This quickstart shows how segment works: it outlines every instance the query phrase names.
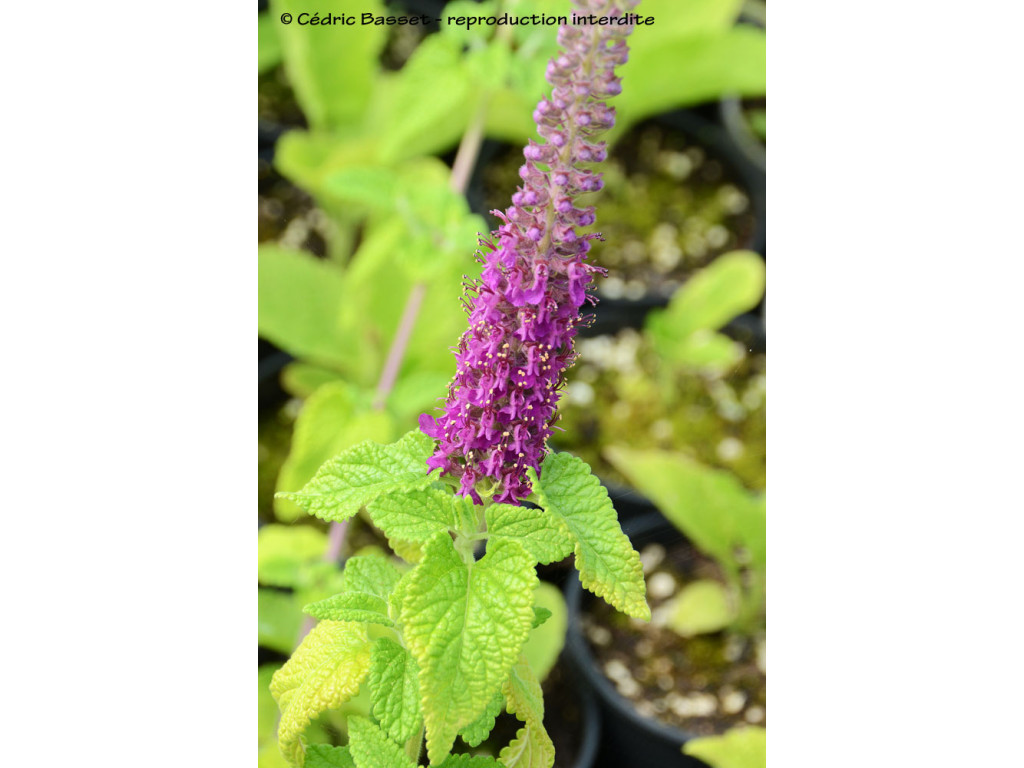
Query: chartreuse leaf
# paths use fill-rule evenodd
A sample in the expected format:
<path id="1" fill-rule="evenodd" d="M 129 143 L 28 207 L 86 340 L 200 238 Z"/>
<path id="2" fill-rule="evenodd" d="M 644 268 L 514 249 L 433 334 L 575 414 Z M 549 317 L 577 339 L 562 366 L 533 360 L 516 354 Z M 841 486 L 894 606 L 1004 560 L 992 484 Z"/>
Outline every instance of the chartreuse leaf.
<path id="1" fill-rule="evenodd" d="M 300 492 L 280 494 L 285 498 L 293 500 L 308 513 L 329 521 L 341 522 L 351 517 L 364 505 L 391 490 L 415 490 L 427 487 L 431 482 L 426 473 L 426 460 L 433 449 L 434 441 L 417 429 L 408 433 L 396 443 L 384 446 L 368 440 L 343 452 L 323 465 Z"/>
<path id="2" fill-rule="evenodd" d="M 368 681 L 372 692 L 372 712 L 390 738 L 398 743 L 404 743 L 415 735 L 423 717 L 420 704 L 419 669 L 416 661 L 408 651 L 396 642 L 387 638 L 380 638 L 376 642 L 371 653 L 371 663 Z"/>
<path id="3" fill-rule="evenodd" d="M 627 615 L 646 620 L 650 618 L 650 611 L 645 598 L 646 588 L 639 556 L 619 526 L 616 513 L 606 491 L 584 461 L 567 453 L 550 453 L 543 460 L 539 479 L 532 468 L 528 470 L 540 506 L 565 522 L 575 540 L 575 565 L 579 572 L 582 585 Z"/>
<path id="4" fill-rule="evenodd" d="M 544 680 L 557 660 L 564 646 L 567 624 L 567 611 L 565 601 L 561 591 L 550 584 L 542 581 L 538 584 L 535 594 L 534 616 L 543 615 L 546 619 L 539 625 L 535 624 L 525 644 L 522 652 L 539 679 Z"/>
<path id="5" fill-rule="evenodd" d="M 338 707 L 356 694 L 369 669 L 370 659 L 370 645 L 365 627 L 358 624 L 344 622 L 322 621 L 312 629 L 282 668 L 276 672 L 271 683 L 271 691 L 282 713 L 278 731 L 278 740 L 282 752 L 293 765 L 303 765 L 304 751 L 301 736 L 314 717 L 326 710 Z"/>
<path id="6" fill-rule="evenodd" d="M 289 653 L 294 646 L 302 621 L 302 612 L 299 604 L 292 593 L 270 589 L 258 588 L 258 642 L 261 646 L 284 653 Z"/>
<path id="7" fill-rule="evenodd" d="M 537 606 L 533 606 L 534 613 L 533 630 L 543 625 L 552 615 L 552 611 L 548 609 Z"/>
<path id="8" fill-rule="evenodd" d="M 310 745 L 306 750 L 305 768 L 356 768 L 356 764 L 353 759 L 348 747 L 335 747 L 327 745 Z"/>
<path id="9" fill-rule="evenodd" d="M 268 244 L 259 246 L 258 257 L 259 272 L 258 323 L 259 335 L 295 356 L 312 359 L 335 365 L 344 364 L 351 346 L 340 331 L 339 322 L 344 275 L 337 266 L 306 253 Z"/>
<path id="10" fill-rule="evenodd" d="M 381 729 L 367 718 L 354 716 L 348 719 L 349 739 L 349 748 L 357 768 L 416 768 L 415 764 L 405 754 L 402 747 L 390 740 Z"/>
<path id="11" fill-rule="evenodd" d="M 525 768 L 551 768 L 555 755 L 554 746 L 543 725 L 544 707 L 541 687 L 527 660 L 522 656 L 510 672 L 502 688 L 506 701 L 507 710 L 525 724 L 517 733 L 515 739 L 500 752 L 499 758 L 502 764 L 509 768 L 521 766 Z"/>
<path id="12" fill-rule="evenodd" d="M 377 624 L 390 627 L 394 625 L 388 610 L 388 597 L 402 575 L 382 554 L 354 556 L 347 561 L 343 575 L 342 592 L 324 600 L 305 606 L 305 612 L 321 620 L 363 622 Z"/>
<path id="13" fill-rule="evenodd" d="M 426 728 L 428 757 L 432 763 L 440 762 L 451 749 L 458 732 L 479 717 L 519 656 L 533 622 L 533 597 L 537 580 L 533 558 L 516 541 L 489 541 L 486 556 L 469 564 L 456 552 L 450 534 L 441 531 L 424 546 L 423 558 L 407 584 L 402 605 L 403 637 L 420 666 L 420 690 Z"/>
<path id="14" fill-rule="evenodd" d="M 714 768 L 763 768 L 766 764 L 766 730 L 759 727 L 744 727 L 731 730 L 722 735 L 696 738 L 687 741 L 681 750 L 686 754 L 699 758 Z"/>
<path id="15" fill-rule="evenodd" d="M 459 735 L 470 747 L 475 747 L 484 741 L 494 728 L 497 716 L 501 713 L 505 705 L 504 693 L 497 691 L 482 714 L 474 721 L 460 731 Z"/>
<path id="16" fill-rule="evenodd" d="M 298 24 L 300 14 L 307 13 L 311 18 L 315 11 L 298 0 L 273 0 L 271 14 L 276 21 L 284 11 L 292 14 L 295 22 L 277 27 L 283 50 L 286 69 L 297 99 L 311 127 L 315 129 L 329 129 L 352 124 L 362 120 L 374 87 L 374 76 L 378 68 L 377 58 L 385 42 L 387 31 L 384 26 L 361 26 L 355 35 L 352 27 L 336 24 Z M 318 22 L 324 17 L 339 15 L 357 15 L 365 11 L 379 16 L 384 8 L 378 0 L 324 0 L 316 8 Z"/>
<path id="17" fill-rule="evenodd" d="M 321 559 L 327 548 L 328 542 L 326 534 L 310 526 L 293 526 L 270 524 L 259 529 L 258 538 L 258 579 L 261 584 L 269 586 L 293 587 L 298 584 L 301 568 L 307 563 Z"/>
<path id="18" fill-rule="evenodd" d="M 457 532 L 466 524 L 475 520 L 476 516 L 472 502 L 464 497 L 454 496 L 450 490 L 430 487 L 415 491 L 395 491 L 384 494 L 368 505 L 367 509 L 373 521 L 388 537 L 411 542 L 425 542 L 438 532 L 449 530 Z"/>
<path id="19" fill-rule="evenodd" d="M 735 361 L 737 344 L 725 337 L 713 332 L 735 317 L 754 308 L 763 296 L 765 285 L 765 267 L 763 258 L 751 251 L 734 251 L 721 256 L 690 280 L 674 295 L 667 309 L 654 311 L 648 317 L 645 330 L 659 354 L 666 358 L 697 367 L 718 366 Z"/>
<path id="20" fill-rule="evenodd" d="M 497 540 L 516 540 L 540 563 L 547 564 L 564 558 L 573 552 L 574 542 L 569 529 L 564 520 L 547 510 L 499 503 L 488 506 L 485 513 L 489 538 Z"/>
<path id="21" fill-rule="evenodd" d="M 306 400 L 296 421 L 290 452 L 279 473 L 276 490 L 281 492 L 298 491 L 310 480 L 324 463 L 342 451 L 366 440 L 388 443 L 393 437 L 395 429 L 392 417 L 387 412 L 372 409 L 368 398 L 364 397 L 350 383 L 337 381 L 323 385 Z M 280 519 L 295 519 L 302 513 L 295 504 L 278 496 L 275 500 L 275 512 Z"/>
<path id="22" fill-rule="evenodd" d="M 258 71 L 260 75 L 277 65 L 281 59 L 281 46 L 276 27 L 279 21 L 266 12 L 258 14 Z"/>
<path id="23" fill-rule="evenodd" d="M 732 583 L 737 585 L 740 565 L 736 560 L 735 549 L 736 545 L 746 545 L 757 563 L 763 562 L 765 519 L 763 502 L 750 494 L 733 474 L 707 467 L 682 454 L 655 450 L 635 450 L 611 445 L 604 453 L 614 466 L 627 477 L 634 486 L 652 500 L 669 520 L 704 552 L 717 560 Z"/>
<path id="24" fill-rule="evenodd" d="M 472 756 L 464 754 L 450 755 L 436 768 L 501 768 L 502 764 L 493 758 L 486 756 Z"/>
<path id="25" fill-rule="evenodd" d="M 726 588 L 721 583 L 711 580 L 698 580 L 687 585 L 679 592 L 668 620 L 668 625 L 680 635 L 687 637 L 699 634 L 718 631 L 728 626 L 735 619 L 735 610 Z"/>
<path id="26" fill-rule="evenodd" d="M 279 664 L 266 664 L 259 667 L 258 672 L 259 682 L 258 705 L 258 739 L 260 747 L 274 739 L 274 733 L 276 726 L 278 709 L 269 689 L 270 683 L 273 675 L 280 666 Z"/>

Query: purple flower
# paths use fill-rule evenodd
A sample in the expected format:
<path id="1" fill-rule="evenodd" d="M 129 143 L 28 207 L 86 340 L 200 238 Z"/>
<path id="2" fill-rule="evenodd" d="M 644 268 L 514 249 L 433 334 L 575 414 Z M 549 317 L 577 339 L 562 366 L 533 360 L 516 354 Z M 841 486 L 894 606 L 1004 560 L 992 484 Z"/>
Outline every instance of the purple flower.
<path id="1" fill-rule="evenodd" d="M 427 466 L 460 479 L 459 493 L 482 503 L 475 485 L 485 479 L 493 481 L 493 500 L 515 504 L 532 493 L 525 468 L 539 469 L 556 417 L 556 406 L 565 371 L 575 359 L 574 342 L 584 301 L 596 302 L 587 292 L 594 274 L 604 271 L 585 260 L 595 234 L 577 234 L 575 227 L 595 223 L 594 207 L 576 208 L 575 196 L 602 188 L 601 174 L 580 165 L 605 159 L 605 145 L 594 137 L 614 124 L 614 110 L 601 101 L 622 91 L 613 68 L 627 61 L 629 25 L 564 25 L 557 34 L 561 52 L 548 64 L 546 78 L 553 88 L 551 97 L 540 101 L 533 115 L 544 143 L 528 142 L 520 172 L 523 183 L 512 197 L 512 208 L 494 213 L 504 223 L 486 240 L 481 240 L 482 276 L 465 288 L 469 323 L 456 351 L 457 369 L 441 416 L 420 415 L 421 431 L 439 442 Z M 575 0 L 579 15 L 624 16 L 637 0 Z"/>

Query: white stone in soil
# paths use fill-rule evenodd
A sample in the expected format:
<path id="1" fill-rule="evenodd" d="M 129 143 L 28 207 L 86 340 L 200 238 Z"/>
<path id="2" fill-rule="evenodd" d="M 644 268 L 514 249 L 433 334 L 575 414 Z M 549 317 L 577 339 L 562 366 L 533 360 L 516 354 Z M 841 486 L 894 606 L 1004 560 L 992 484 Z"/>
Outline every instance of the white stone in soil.
<path id="1" fill-rule="evenodd" d="M 666 599 L 676 593 L 677 585 L 673 576 L 665 572 L 659 572 L 654 574 L 648 579 L 647 586 L 648 595 L 652 598 L 657 599 Z"/>
<path id="2" fill-rule="evenodd" d="M 727 714 L 736 714 L 742 710 L 747 701 L 747 697 L 745 693 L 731 688 L 723 688 L 721 692 L 721 698 L 722 710 Z"/>
<path id="3" fill-rule="evenodd" d="M 605 626 L 595 625 L 588 629 L 588 635 L 591 641 L 597 645 L 604 647 L 609 645 L 612 639 L 612 633 Z"/>
<path id="4" fill-rule="evenodd" d="M 650 641 L 645 639 L 638 642 L 635 647 L 636 654 L 640 658 L 649 658 L 653 652 L 653 646 Z"/>
<path id="5" fill-rule="evenodd" d="M 635 710 L 641 715 L 648 718 L 652 718 L 656 717 L 657 712 L 652 704 L 644 699 L 635 703 Z"/>
<path id="6" fill-rule="evenodd" d="M 732 635 L 727 638 L 723 651 L 723 655 L 727 661 L 732 662 L 738 661 L 742 654 L 744 646 L 744 639 L 738 636 Z"/>
<path id="7" fill-rule="evenodd" d="M 660 689 L 667 692 L 675 689 L 675 682 L 674 678 L 666 674 L 658 675 L 657 684 Z"/>
<path id="8" fill-rule="evenodd" d="M 720 459 L 727 462 L 735 461 L 743 454 L 744 450 L 743 442 L 734 437 L 725 437 L 718 445 L 716 451 Z"/>
<path id="9" fill-rule="evenodd" d="M 565 398 L 568 403 L 581 406 L 588 406 L 593 403 L 595 396 L 594 389 L 590 384 L 580 381 L 573 381 L 566 386 L 565 393 Z"/>
<path id="10" fill-rule="evenodd" d="M 764 722 L 765 716 L 765 710 L 761 707 L 757 705 L 754 705 L 747 709 L 744 715 L 746 721 L 753 724 Z"/>
<path id="11" fill-rule="evenodd" d="M 606 676 L 613 681 L 617 683 L 627 679 L 632 680 L 631 674 L 627 666 L 621 661 L 617 659 L 613 659 L 605 663 L 604 669 Z"/>
<path id="12" fill-rule="evenodd" d="M 666 554 L 665 548 L 659 544 L 649 544 L 642 549 L 639 554 L 645 576 L 655 569 L 664 559 Z"/>
<path id="13" fill-rule="evenodd" d="M 632 677 L 627 677 L 617 681 L 616 686 L 620 694 L 628 698 L 634 698 L 641 693 L 641 687 Z"/>

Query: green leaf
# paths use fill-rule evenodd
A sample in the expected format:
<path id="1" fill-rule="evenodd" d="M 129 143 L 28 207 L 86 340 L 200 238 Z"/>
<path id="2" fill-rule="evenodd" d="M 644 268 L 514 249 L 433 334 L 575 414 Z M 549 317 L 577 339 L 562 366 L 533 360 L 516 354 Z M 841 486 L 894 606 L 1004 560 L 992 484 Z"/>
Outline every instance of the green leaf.
<path id="1" fill-rule="evenodd" d="M 279 744 L 282 752 L 292 765 L 302 765 L 304 752 L 301 737 L 306 728 L 315 717 L 326 710 L 339 707 L 355 695 L 368 671 L 370 660 L 370 645 L 365 628 L 359 625 L 346 622 L 323 621 L 315 626 L 295 651 L 289 660 L 273 677 L 271 691 L 282 712 L 278 733 Z"/>
<path id="2" fill-rule="evenodd" d="M 384 446 L 368 441 L 347 450 L 323 465 L 313 478 L 300 492 L 281 494 L 285 498 L 293 500 L 308 513 L 329 521 L 341 522 L 351 517 L 364 505 L 391 490 L 415 490 L 427 487 L 431 482 L 426 473 L 426 460 L 433 450 L 434 442 L 417 429 L 406 434 L 396 443 Z"/>
<path id="3" fill-rule="evenodd" d="M 684 338 L 669 337 L 662 336 L 654 341 L 654 346 L 664 358 L 685 367 L 713 373 L 724 373 L 734 366 L 743 358 L 744 352 L 743 346 L 725 335 L 705 330 L 699 330 Z"/>
<path id="4" fill-rule="evenodd" d="M 579 458 L 566 453 L 550 453 L 543 460 L 539 479 L 532 469 L 528 470 L 540 506 L 565 521 L 575 540 L 575 564 L 579 572 L 582 585 L 627 615 L 646 620 L 650 619 L 650 611 L 645 598 L 646 591 L 640 559 L 629 540 L 621 531 L 614 508 L 605 489 L 591 472 L 589 466 Z"/>
<path id="5" fill-rule="evenodd" d="M 383 411 L 371 409 L 371 404 L 350 384 L 339 381 L 324 385 L 306 400 L 296 420 L 290 452 L 279 473 L 277 483 L 277 492 L 294 492 L 305 486 L 323 464 L 341 452 L 367 440 L 386 444 L 394 438 L 395 427 L 391 416 Z M 275 500 L 275 512 L 280 519 L 294 519 L 303 513 L 294 503 L 278 496 Z"/>
<path id="6" fill-rule="evenodd" d="M 336 265 L 303 252 L 290 250 L 274 245 L 260 245 L 259 250 L 259 268 L 258 325 L 259 335 L 295 356 L 310 358 L 337 365 L 347 359 L 346 350 L 348 346 L 338 327 L 339 310 L 343 289 L 343 275 Z"/>
<path id="7" fill-rule="evenodd" d="M 293 594 L 270 589 L 259 588 L 258 593 L 258 642 L 261 646 L 284 653 L 290 653 L 296 641 L 302 621 L 302 612 Z"/>
<path id="8" fill-rule="evenodd" d="M 350 741 L 349 746 L 357 768 L 416 768 L 415 764 L 405 755 L 402 747 L 390 740 L 380 728 L 364 717 L 353 716 L 349 718 L 348 725 Z"/>
<path id="9" fill-rule="evenodd" d="M 371 519 L 388 537 L 411 542 L 424 542 L 440 531 L 458 532 L 463 525 L 475 520 L 472 501 L 453 495 L 450 489 L 442 489 L 432 487 L 412 492 L 402 491 L 384 494 L 367 506 Z"/>
<path id="10" fill-rule="evenodd" d="M 276 26 L 280 22 L 268 12 L 259 13 L 258 20 L 258 56 L 259 62 L 258 73 L 262 74 L 277 65 L 282 59 L 281 45 Z"/>
<path id="11" fill-rule="evenodd" d="M 545 509 L 497 503 L 486 508 L 486 519 L 489 538 L 499 540 L 516 540 L 534 557 L 542 564 L 546 564 L 563 559 L 573 552 L 574 540 L 565 521 Z"/>
<path id="12" fill-rule="evenodd" d="M 631 37 L 629 61 L 617 70 L 625 84 L 622 93 L 612 101 L 620 117 L 608 135 L 613 142 L 632 125 L 647 117 L 677 108 L 715 100 L 728 93 L 744 96 L 762 96 L 766 89 L 766 40 L 764 31 L 747 26 L 735 26 L 720 32 L 702 32 L 671 38 L 638 34 Z M 672 16 L 682 16 L 676 10 Z"/>
<path id="13" fill-rule="evenodd" d="M 357 768 L 348 747 L 336 747 L 318 744 L 309 746 L 306 751 L 305 768 Z"/>
<path id="14" fill-rule="evenodd" d="M 502 764 L 509 768 L 520 766 L 531 768 L 551 768 L 555 755 L 554 746 L 543 725 L 544 705 L 540 683 L 525 658 L 521 657 L 517 664 L 513 667 L 502 689 L 506 699 L 507 710 L 526 725 L 517 732 L 515 739 L 501 751 L 499 757 Z"/>
<path id="15" fill-rule="evenodd" d="M 691 739 L 683 745 L 683 753 L 694 756 L 715 768 L 763 768 L 766 764 L 766 730 L 759 727 L 743 727 L 733 729 L 722 735 Z"/>
<path id="16" fill-rule="evenodd" d="M 459 734 L 464 741 L 471 747 L 476 747 L 486 739 L 495 726 L 496 719 L 503 710 L 505 705 L 504 693 L 497 691 L 480 717 L 461 730 Z"/>
<path id="17" fill-rule="evenodd" d="M 406 589 L 402 607 L 403 636 L 420 666 L 420 685 L 427 736 L 427 750 L 431 762 L 438 762 L 450 751 L 458 732 L 480 716 L 518 657 L 533 622 L 533 593 L 537 580 L 531 556 L 515 541 L 489 541 L 487 554 L 480 560 L 469 564 L 461 560 L 448 533 L 439 533 L 425 545 L 423 559 L 414 571 Z"/>
<path id="18" fill-rule="evenodd" d="M 258 575 L 259 583 L 267 586 L 294 587 L 299 583 L 301 568 L 307 563 L 320 560 L 326 551 L 328 543 L 326 534 L 310 526 L 273 525 L 264 525 L 258 532 Z"/>
<path id="19" fill-rule="evenodd" d="M 543 625 L 552 615 L 552 611 L 546 608 L 543 608 L 535 605 L 533 609 L 534 613 L 533 630 Z"/>
<path id="20" fill-rule="evenodd" d="M 322 0 L 313 10 L 299 0 L 273 0 L 270 13 L 277 19 L 283 11 L 292 13 L 294 23 L 278 27 L 289 79 L 303 112 L 314 130 L 361 123 L 370 100 L 378 67 L 378 57 L 386 39 L 387 29 L 383 26 L 308 25 L 298 23 L 299 15 L 305 12 L 312 16 L 314 10 L 321 16 L 349 14 L 359 16 L 363 11 L 379 15 L 383 12 L 382 4 L 373 0 Z"/>
<path id="21" fill-rule="evenodd" d="M 309 397 L 323 385 L 342 380 L 342 375 L 336 370 L 300 361 L 294 361 L 285 366 L 281 374 L 281 382 L 284 389 L 293 396 L 305 399 Z"/>
<path id="22" fill-rule="evenodd" d="M 346 563 L 343 574 L 342 593 L 304 607 L 305 612 L 321 620 L 364 622 L 391 627 L 394 623 L 388 614 L 388 598 L 401 576 L 398 570 L 382 555 L 363 555 L 351 557 Z"/>
<path id="23" fill-rule="evenodd" d="M 652 312 L 647 321 L 648 332 L 658 341 L 686 340 L 697 331 L 718 329 L 735 317 L 754 308 L 763 296 L 765 288 L 765 266 L 763 258 L 751 251 L 733 251 L 719 257 L 687 282 L 673 297 L 665 310 Z"/>
<path id="24" fill-rule="evenodd" d="M 540 582 L 535 593 L 535 615 L 546 614 L 546 620 L 532 629 L 522 652 L 539 679 L 544 680 L 556 662 L 564 646 L 567 626 L 567 610 L 564 598 L 560 590 L 545 582 Z"/>
<path id="25" fill-rule="evenodd" d="M 686 585 L 678 594 L 668 621 L 668 626 L 684 637 L 719 631 L 729 625 L 735 619 L 735 611 L 726 588 L 715 580 L 699 580 Z"/>
<path id="26" fill-rule="evenodd" d="M 259 681 L 258 696 L 258 741 L 260 747 L 274 740 L 278 710 L 269 688 L 272 676 L 281 665 L 277 664 L 266 664 L 259 667 L 258 674 Z"/>
<path id="27" fill-rule="evenodd" d="M 502 768 L 502 764 L 493 758 L 486 756 L 472 756 L 465 754 L 449 755 L 437 768 Z"/>
<path id="28" fill-rule="evenodd" d="M 765 557 L 765 517 L 763 503 L 749 493 L 731 473 L 706 467 L 683 454 L 654 450 L 635 450 L 617 446 L 605 448 L 605 455 L 614 466 L 628 478 L 631 484 L 652 500 L 669 520 L 705 553 L 716 559 L 726 572 L 731 583 L 738 585 L 740 564 L 736 561 L 735 546 L 746 546 L 755 566 L 763 564 Z"/>
<path id="29" fill-rule="evenodd" d="M 422 41 L 400 71 L 383 75 L 377 83 L 377 96 L 369 122 L 376 125 L 381 135 L 381 158 L 389 162 L 399 161 L 419 155 L 433 154 L 454 147 L 470 121 L 475 105 L 471 96 L 468 74 L 459 42 L 446 35 L 430 35 Z"/>
<path id="30" fill-rule="evenodd" d="M 391 739 L 398 743 L 405 743 L 415 735 L 423 718 L 420 704 L 419 671 L 416 661 L 407 650 L 389 638 L 380 638 L 374 645 L 371 655 L 369 682 L 373 698 L 373 714 Z"/>

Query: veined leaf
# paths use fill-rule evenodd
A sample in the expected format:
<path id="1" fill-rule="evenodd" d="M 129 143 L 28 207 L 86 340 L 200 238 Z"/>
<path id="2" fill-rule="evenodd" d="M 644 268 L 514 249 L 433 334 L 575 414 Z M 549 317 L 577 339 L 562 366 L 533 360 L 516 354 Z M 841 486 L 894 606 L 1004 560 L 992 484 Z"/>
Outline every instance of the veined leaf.
<path id="1" fill-rule="evenodd" d="M 766 764 L 766 730 L 759 727 L 744 727 L 733 729 L 722 735 L 691 739 L 682 746 L 684 754 L 692 755 L 707 763 L 714 768 L 764 768 Z"/>
<path id="2" fill-rule="evenodd" d="M 505 704 L 504 694 L 498 690 L 479 718 L 478 718 L 461 730 L 459 734 L 464 741 L 471 747 L 476 747 L 486 739 L 495 726 L 496 718 L 503 711 Z"/>
<path id="3" fill-rule="evenodd" d="M 508 768 L 551 768 L 555 755 L 554 746 L 543 725 L 544 707 L 541 685 L 524 656 L 515 664 L 503 686 L 508 711 L 526 725 L 517 732 L 515 739 L 500 752 L 500 761 Z"/>
<path id="4" fill-rule="evenodd" d="M 339 707 L 355 695 L 368 671 L 370 662 L 370 645 L 365 627 L 354 623 L 323 621 L 316 625 L 304 639 L 286 664 L 275 674 L 271 683 L 271 691 L 282 713 L 278 731 L 280 750 L 293 765 L 301 766 L 305 757 L 301 736 L 313 718 L 326 710 Z"/>
<path id="5" fill-rule="evenodd" d="M 324 463 L 341 452 L 367 440 L 385 443 L 392 439 L 395 428 L 392 418 L 387 412 L 371 409 L 369 402 L 348 382 L 335 381 L 324 385 L 310 396 L 303 405 L 295 424 L 290 452 L 279 473 L 276 489 L 282 492 L 299 491 Z M 295 504 L 278 496 L 275 500 L 275 512 L 279 518 L 295 519 L 302 513 Z"/>
<path id="6" fill-rule="evenodd" d="M 420 701 L 419 670 L 416 661 L 408 651 L 396 642 L 387 638 L 380 638 L 375 642 L 371 655 L 369 682 L 373 699 L 373 714 L 391 739 L 400 744 L 410 740 L 416 733 L 422 720 Z"/>
<path id="7" fill-rule="evenodd" d="M 309 483 L 299 492 L 280 494 L 285 498 L 293 500 L 308 513 L 329 521 L 342 522 L 352 516 L 364 505 L 391 490 L 415 490 L 427 487 L 431 482 L 426 473 L 426 460 L 433 449 L 433 441 L 417 429 L 408 433 L 396 443 L 384 446 L 368 440 L 343 452 L 323 465 Z"/>
<path id="8" fill-rule="evenodd" d="M 427 750 L 431 762 L 440 762 L 451 749 L 458 732 L 478 718 L 499 688 L 518 657 L 533 622 L 533 593 L 537 580 L 531 556 L 515 541 L 489 541 L 487 554 L 480 560 L 469 564 L 461 560 L 448 533 L 439 533 L 425 545 L 423 559 L 414 571 L 406 589 L 402 607 L 403 636 L 419 664 L 421 696 L 427 735 Z"/>
<path id="9" fill-rule="evenodd" d="M 389 616 L 388 597 L 402 575 L 382 554 L 352 556 L 346 563 L 342 578 L 342 593 L 304 607 L 305 612 L 321 620 L 346 621 L 371 623 L 391 627 L 394 623 Z"/>
<path id="10" fill-rule="evenodd" d="M 544 728 L 534 723 L 529 723 L 520 728 L 515 737 L 506 747 L 502 749 L 499 756 L 501 764 L 507 768 L 551 768 L 554 760 L 554 746 Z"/>
<path id="11" fill-rule="evenodd" d="M 347 746 L 339 747 L 318 744 L 309 746 L 306 751 L 305 768 L 356 768 L 356 765 Z"/>
<path id="12" fill-rule="evenodd" d="M 269 689 L 270 683 L 273 675 L 280 666 L 279 664 L 264 664 L 258 668 L 259 685 L 258 702 L 258 741 L 260 747 L 274 739 L 274 733 L 276 726 L 278 709 Z"/>
<path id="13" fill-rule="evenodd" d="M 582 585 L 627 615 L 646 620 L 650 619 L 650 611 L 645 599 L 646 589 L 639 556 L 619 526 L 616 513 L 606 491 L 584 461 L 567 453 L 550 453 L 543 460 L 539 479 L 532 469 L 528 469 L 540 506 L 565 521 L 575 541 L 575 565 L 579 572 Z"/>
<path id="14" fill-rule="evenodd" d="M 354 716 L 349 718 L 348 725 L 350 742 L 349 748 L 357 768 L 416 768 L 415 764 L 405 754 L 402 747 L 390 740 L 380 728 L 364 717 Z"/>
<path id="15" fill-rule="evenodd" d="M 564 520 L 547 510 L 499 503 L 488 506 L 485 513 L 489 538 L 497 540 L 516 540 L 534 557 L 542 564 L 546 564 L 563 559 L 573 552 L 574 540 Z"/>
<path id="16" fill-rule="evenodd" d="M 450 489 L 429 487 L 415 492 L 397 491 L 384 494 L 368 505 L 367 509 L 373 521 L 388 537 L 411 542 L 425 542 L 441 531 L 449 530 L 458 532 L 463 525 L 475 520 L 476 516 L 472 502 L 466 498 L 453 495 Z"/>

